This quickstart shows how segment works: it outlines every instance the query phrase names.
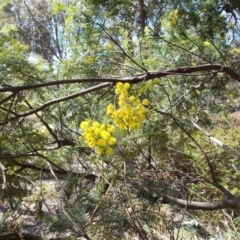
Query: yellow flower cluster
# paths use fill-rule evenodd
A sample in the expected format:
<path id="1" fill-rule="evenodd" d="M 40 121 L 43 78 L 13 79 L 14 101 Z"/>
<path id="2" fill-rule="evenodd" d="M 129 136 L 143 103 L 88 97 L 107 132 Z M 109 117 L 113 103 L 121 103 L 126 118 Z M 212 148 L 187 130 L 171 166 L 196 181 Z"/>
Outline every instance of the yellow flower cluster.
<path id="1" fill-rule="evenodd" d="M 174 11 L 169 14 L 170 25 L 172 25 L 172 26 L 177 24 L 178 20 L 178 10 L 176 10 Z"/>
<path id="2" fill-rule="evenodd" d="M 203 44 L 203 45 L 207 47 L 211 45 L 212 44 L 208 41 L 204 41 Z"/>
<path id="3" fill-rule="evenodd" d="M 84 140 L 84 141 L 89 147 L 94 148 L 97 153 L 101 155 L 111 155 L 113 154 L 113 150 L 112 145 L 113 147 L 116 143 L 116 139 L 111 134 L 115 131 L 115 127 L 112 125 L 101 124 L 97 122 L 91 122 L 90 120 L 86 120 L 86 121 L 81 122 L 80 127 L 83 131 L 82 135 L 79 139 L 79 141 Z"/>
<path id="4" fill-rule="evenodd" d="M 124 83 L 118 82 L 116 85 L 115 92 L 118 96 L 118 104 L 119 108 L 115 110 L 113 105 L 109 104 L 107 107 L 107 115 L 108 115 L 113 118 L 114 122 L 114 123 L 118 128 L 123 129 L 130 131 L 133 129 L 138 129 L 140 128 L 143 121 L 146 117 L 146 115 L 147 109 L 143 106 L 147 106 L 149 102 L 146 98 L 141 102 L 140 100 L 133 96 L 128 96 L 128 92 L 130 88 L 130 84 L 128 83 L 122 84 Z"/>

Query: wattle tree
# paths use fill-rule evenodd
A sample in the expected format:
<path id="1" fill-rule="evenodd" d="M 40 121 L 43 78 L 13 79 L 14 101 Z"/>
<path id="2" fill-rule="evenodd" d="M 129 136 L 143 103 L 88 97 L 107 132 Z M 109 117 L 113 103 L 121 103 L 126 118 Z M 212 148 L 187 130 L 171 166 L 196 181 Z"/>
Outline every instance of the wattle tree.
<path id="1" fill-rule="evenodd" d="M 55 0 L 49 1 L 14 1 L 4 0 L 0 5 L 2 27 L 0 31 L 0 157 L 2 206 L 9 209 L 1 220 L 2 231 L 8 230 L 4 237 L 28 237 L 22 230 L 24 224 L 17 222 L 25 212 L 40 219 L 42 225 L 54 231 L 70 229 L 69 239 L 80 236 L 84 239 L 141 239 L 160 239 L 165 233 L 172 239 L 179 239 L 182 221 L 186 218 L 198 218 L 204 224 L 210 223 L 214 229 L 208 232 L 205 238 L 221 233 L 227 239 L 226 223 L 233 239 L 238 239 L 240 199 L 238 182 L 240 178 L 239 165 L 239 99 L 240 65 L 239 18 L 240 4 L 236 1 L 186 1 L 138 0 L 98 1 L 94 0 L 76 1 Z M 172 205 L 176 215 L 181 212 L 180 220 L 176 220 L 173 214 L 170 218 L 161 207 Z M 38 232 L 35 236 L 44 238 L 44 232 Z M 37 205 L 34 210 L 29 207 L 33 202 Z M 52 202 L 56 202 L 56 207 L 52 207 Z"/>

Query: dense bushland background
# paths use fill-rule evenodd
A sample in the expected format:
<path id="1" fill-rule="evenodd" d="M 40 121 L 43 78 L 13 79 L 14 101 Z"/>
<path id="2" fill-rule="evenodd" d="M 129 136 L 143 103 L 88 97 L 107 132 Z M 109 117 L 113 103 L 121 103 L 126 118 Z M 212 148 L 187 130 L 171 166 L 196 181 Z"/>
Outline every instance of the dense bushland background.
<path id="1" fill-rule="evenodd" d="M 223 1 L 209 0 L 199 1 L 127 0 L 109 1 L 85 0 L 81 1 L 67 0 L 0 0 L 1 23 L 0 36 L 0 127 L 1 210 L 0 238 L 5 239 L 180 239 L 239 239 L 240 221 L 239 213 L 240 205 L 239 189 L 240 171 L 239 137 L 240 123 L 239 105 L 240 59 L 240 3 L 235 0 Z M 114 86 L 119 82 L 130 84 L 129 94 L 141 100 L 148 99 L 147 112 L 139 129 L 115 129 L 114 136 L 116 140 L 112 155 L 99 154 L 83 141 L 80 123 L 87 120 L 104 124 L 115 124 L 106 113 L 108 104 L 119 105 Z"/>

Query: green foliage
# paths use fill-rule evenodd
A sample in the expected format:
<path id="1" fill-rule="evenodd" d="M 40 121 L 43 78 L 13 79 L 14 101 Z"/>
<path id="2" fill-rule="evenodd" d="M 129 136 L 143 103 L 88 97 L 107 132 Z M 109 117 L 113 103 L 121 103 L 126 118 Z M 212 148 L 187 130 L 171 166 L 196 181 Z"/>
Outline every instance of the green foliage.
<path id="1" fill-rule="evenodd" d="M 218 223 L 224 220 L 228 222 L 228 232 L 238 240 L 239 214 L 237 209 L 232 217 L 226 212 L 205 213 L 189 211 L 175 219 L 174 214 L 168 212 L 167 197 L 204 202 L 221 200 L 226 197 L 214 180 L 237 197 L 239 196 L 239 116 L 231 111 L 238 111 L 239 94 L 238 85 L 230 73 L 237 73 L 239 62 L 239 37 L 236 32 L 239 27 L 239 14 L 235 1 L 170 1 L 166 4 L 160 0 L 142 1 L 69 1 L 55 0 L 51 1 L 12 1 L 5 1 L 0 4 L 0 11 L 2 27 L 0 33 L 0 142 L 1 174 L 0 182 L 4 189 L 5 203 L 17 210 L 23 201 L 38 203 L 43 226 L 48 226 L 49 231 L 64 231 L 68 228 L 71 233 L 69 239 L 80 237 L 87 239 L 158 239 L 167 234 L 173 239 L 191 237 L 180 228 L 184 218 L 196 218 L 204 224 L 211 222 L 213 232 L 200 237 L 218 234 L 217 226 L 222 234 L 226 229 Z M 223 142 L 227 147 L 221 148 L 210 141 L 212 136 Z M 57 199 L 59 203 L 54 211 L 46 206 Z M 56 188 L 45 182 L 49 180 L 54 181 Z M 178 211 L 176 207 L 171 209 L 177 216 Z M 38 189 L 39 179 L 44 182 Z M 218 64 L 223 64 L 222 68 L 217 68 Z M 232 8 L 226 11 L 227 4 Z"/>

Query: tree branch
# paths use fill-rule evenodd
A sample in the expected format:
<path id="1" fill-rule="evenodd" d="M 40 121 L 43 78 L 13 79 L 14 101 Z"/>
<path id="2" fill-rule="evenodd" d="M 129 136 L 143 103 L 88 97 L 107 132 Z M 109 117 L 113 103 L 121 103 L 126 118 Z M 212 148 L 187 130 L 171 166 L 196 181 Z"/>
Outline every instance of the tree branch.
<path id="1" fill-rule="evenodd" d="M 139 17 L 138 17 L 140 28 L 141 28 L 141 32 L 142 36 L 144 36 L 144 32 L 147 18 L 147 13 L 145 7 L 144 0 L 138 0 L 139 8 Z"/>
<path id="2" fill-rule="evenodd" d="M 70 95 L 52 100 L 45 103 L 39 107 L 32 110 L 27 111 L 22 113 L 17 114 L 16 112 L 15 117 L 9 118 L 2 122 L 0 122 L 0 126 L 5 124 L 11 121 L 13 121 L 21 117 L 25 117 L 36 113 L 54 104 L 62 102 L 68 100 L 76 98 L 82 95 L 84 95 L 93 91 L 95 91 L 110 85 L 112 84 L 108 82 L 106 83 L 100 84 L 87 89 Z"/>
<path id="3" fill-rule="evenodd" d="M 52 100 L 45 103 L 39 107 L 29 111 L 17 114 L 13 117 L 6 120 L 0 123 L 0 125 L 4 125 L 9 122 L 17 119 L 21 117 L 25 117 L 38 112 L 54 104 L 68 100 L 73 99 L 91 92 L 96 91 L 103 88 L 108 87 L 118 82 L 128 82 L 132 84 L 163 77 L 171 75 L 183 75 L 187 76 L 187 74 L 196 72 L 211 71 L 211 74 L 214 70 L 214 73 L 223 72 L 227 74 L 232 78 L 240 82 L 240 75 L 230 68 L 217 64 L 211 65 L 213 64 L 205 64 L 207 65 L 202 65 L 190 67 L 184 67 L 170 70 L 162 71 L 152 71 L 122 78 L 100 78 L 80 79 L 76 79 L 55 81 L 42 83 L 23 86 L 10 87 L 6 87 L 0 88 L 0 92 L 16 92 L 44 87 L 56 85 L 76 83 L 93 82 L 105 82 L 89 88 L 79 92 L 63 97 Z"/>
<path id="4" fill-rule="evenodd" d="M 7 168 L 5 168 L 5 167 L 0 161 L 0 168 L 2 172 L 3 178 L 3 182 L 5 189 L 5 190 L 7 197 L 8 203 L 11 210 L 14 210 L 12 199 L 10 195 L 10 193 L 7 180 Z"/>
<path id="5" fill-rule="evenodd" d="M 240 75 L 229 67 L 218 64 L 206 64 L 204 65 L 192 66 L 188 66 L 174 69 L 164 70 L 165 71 L 160 70 L 156 70 L 145 72 L 131 76 L 124 77 L 120 78 L 89 78 L 61 80 L 41 83 L 21 86 L 8 86 L 0 88 L 0 92 L 16 92 L 33 89 L 45 87 L 59 85 L 70 84 L 77 83 L 75 84 L 84 83 L 92 83 L 101 82 L 106 85 L 100 84 L 94 87 L 100 86 L 105 87 L 110 86 L 111 83 L 124 82 L 128 82 L 132 84 L 154 79 L 168 76 L 173 75 L 186 75 L 192 73 L 198 72 L 213 71 L 221 72 L 225 73 L 231 77 L 231 78 L 236 80 L 240 83 Z"/>
<path id="6" fill-rule="evenodd" d="M 85 173 L 73 172 L 62 169 L 62 170 L 57 169 L 53 169 L 54 173 L 60 175 L 68 175 L 70 173 L 72 175 L 80 177 L 78 178 L 91 179 L 96 179 L 98 176 L 94 174 L 89 173 Z M 34 165 L 26 163 L 15 163 L 14 166 L 19 166 L 20 168 L 13 173 L 16 174 L 17 174 L 25 169 L 30 169 L 35 170 L 41 172 L 47 173 L 51 173 L 50 169 L 41 167 L 36 167 L 38 166 Z"/>
<path id="7" fill-rule="evenodd" d="M 240 209 L 240 198 L 233 196 L 230 198 L 226 198 L 219 201 L 213 202 L 206 202 L 190 201 L 176 198 L 168 196 L 164 196 L 162 202 L 165 203 L 173 203 L 178 205 L 182 208 L 198 210 L 216 210 L 229 208 L 236 209 Z"/>

